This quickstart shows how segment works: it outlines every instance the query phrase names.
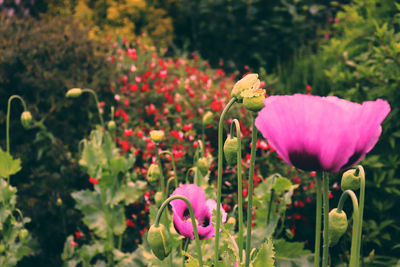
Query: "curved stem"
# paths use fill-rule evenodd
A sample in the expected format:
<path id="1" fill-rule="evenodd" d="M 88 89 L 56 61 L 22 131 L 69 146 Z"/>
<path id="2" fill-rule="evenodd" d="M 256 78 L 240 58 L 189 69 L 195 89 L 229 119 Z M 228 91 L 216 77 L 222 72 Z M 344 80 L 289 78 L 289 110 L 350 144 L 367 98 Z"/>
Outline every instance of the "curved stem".
<path id="1" fill-rule="evenodd" d="M 359 224 L 358 220 L 359 216 L 359 207 L 357 198 L 355 194 L 352 190 L 347 190 L 343 192 L 341 196 L 337 207 L 337 211 L 340 212 L 342 211 L 345 200 L 349 197 L 351 198 L 353 206 L 353 231 L 351 245 L 350 263 L 350 267 L 357 267 L 358 257 L 357 258 L 358 252 L 357 254 L 358 242 L 358 236 L 356 233 L 357 229 L 359 228 Z"/>
<path id="2" fill-rule="evenodd" d="M 319 267 L 320 265 L 320 253 L 321 233 L 321 226 L 322 206 L 322 195 L 321 191 L 322 191 L 321 179 L 318 174 L 316 177 L 316 184 L 317 188 L 316 189 L 317 193 L 316 206 L 316 216 L 315 237 L 315 248 L 314 261 L 314 265 L 315 267 Z"/>
<path id="3" fill-rule="evenodd" d="M 238 188 L 237 193 L 238 191 L 238 218 L 239 222 L 238 227 L 238 236 L 239 234 L 238 241 L 238 246 L 239 256 L 240 262 L 242 262 L 243 252 L 242 254 L 243 248 L 243 217 L 242 184 L 242 166 L 241 159 L 242 161 L 241 148 L 241 133 L 239 121 L 236 119 L 234 119 L 231 124 L 231 137 L 233 137 L 233 126 L 235 126 L 236 130 L 236 135 L 238 139 L 237 162 L 237 184 Z"/>
<path id="4" fill-rule="evenodd" d="M 193 208 L 190 202 L 185 196 L 179 195 L 175 195 L 170 197 L 164 201 L 159 209 L 154 223 L 156 227 L 158 227 L 163 211 L 170 201 L 178 199 L 183 200 L 186 204 L 189 210 L 190 215 L 192 223 L 193 230 L 198 253 L 198 258 L 200 266 L 201 267 L 203 266 L 202 255 L 202 253 L 200 241 L 197 228 L 196 221 L 194 214 Z"/>
<path id="5" fill-rule="evenodd" d="M 253 189 L 254 175 L 255 163 L 255 159 L 257 139 L 258 130 L 255 126 L 255 118 L 253 115 L 252 122 L 252 136 L 251 151 L 250 164 L 249 173 L 248 186 L 249 184 L 248 193 L 248 198 L 247 221 L 247 233 L 246 246 L 246 250 L 245 267 L 249 267 L 250 261 L 251 238 L 252 218 L 252 211 Z"/>
<path id="6" fill-rule="evenodd" d="M 10 153 L 10 144 L 9 131 L 10 117 L 11 103 L 13 99 L 17 99 L 21 101 L 22 105 L 23 105 L 24 111 L 27 111 L 27 107 L 25 102 L 22 97 L 21 97 L 18 95 L 12 95 L 8 100 L 7 110 L 6 127 L 6 149 L 7 153 Z"/>
<path id="7" fill-rule="evenodd" d="M 167 180 L 166 191 L 166 195 L 170 194 L 169 193 L 170 184 L 172 180 L 176 180 L 176 178 L 175 177 L 171 177 Z"/>
<path id="8" fill-rule="evenodd" d="M 324 219 L 323 240 L 323 257 L 322 266 L 324 267 L 328 266 L 329 250 L 328 234 L 329 232 L 329 175 L 327 172 L 323 172 L 323 205 Z"/>
<path id="9" fill-rule="evenodd" d="M 175 188 L 179 187 L 178 186 L 178 179 L 175 160 L 173 153 L 167 150 L 165 150 L 160 153 L 160 156 L 164 154 L 168 154 L 171 158 L 172 165 L 174 174 L 175 182 L 174 180 L 175 184 Z"/>
<path id="10" fill-rule="evenodd" d="M 82 93 L 85 92 L 87 92 L 93 95 L 96 103 L 96 105 L 98 112 L 99 119 L 102 127 L 104 128 L 104 123 L 103 118 L 100 111 L 99 103 L 98 98 L 96 93 L 91 89 L 85 88 L 87 89 L 82 89 Z"/>
<path id="11" fill-rule="evenodd" d="M 360 164 L 359 166 L 358 164 L 357 169 L 360 173 L 359 175 L 361 180 L 360 181 L 360 185 L 359 206 L 359 210 L 358 223 L 357 228 L 358 226 L 358 231 L 356 232 L 357 238 L 357 244 L 356 259 L 356 263 L 359 263 L 360 254 L 361 246 L 362 233 L 363 215 L 364 206 L 365 198 L 365 173 L 363 168 Z M 355 232 L 353 232 L 354 236 Z"/>
<path id="12" fill-rule="evenodd" d="M 186 173 L 185 179 L 185 183 L 188 184 L 189 184 L 189 177 L 191 170 L 194 174 L 193 166 L 192 168 L 189 168 Z M 193 179 L 193 184 L 194 182 L 194 177 Z"/>
<path id="13" fill-rule="evenodd" d="M 219 251 L 218 253 L 219 247 L 220 226 L 221 220 L 221 212 L 220 208 L 221 202 L 222 177 L 223 159 L 223 127 L 224 119 L 226 114 L 234 103 L 236 102 L 236 98 L 232 98 L 228 104 L 225 107 L 221 114 L 219 122 L 218 131 L 218 167 L 217 190 L 217 198 L 216 227 L 215 232 L 216 232 L 215 236 L 214 255 L 214 263 L 216 266 L 219 258 Z"/>

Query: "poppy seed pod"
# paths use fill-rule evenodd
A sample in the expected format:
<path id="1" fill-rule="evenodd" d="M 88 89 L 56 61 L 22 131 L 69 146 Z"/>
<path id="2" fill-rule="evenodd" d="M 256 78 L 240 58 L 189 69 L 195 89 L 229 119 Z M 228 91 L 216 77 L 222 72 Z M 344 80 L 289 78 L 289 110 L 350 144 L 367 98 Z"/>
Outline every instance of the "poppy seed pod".
<path id="1" fill-rule="evenodd" d="M 69 98 L 75 98 L 79 97 L 82 93 L 82 89 L 78 88 L 73 88 L 69 90 L 68 90 L 66 94 L 66 97 Z"/>
<path id="2" fill-rule="evenodd" d="M 241 95 L 243 99 L 243 104 L 245 108 L 249 110 L 255 112 L 259 112 L 264 106 L 264 102 L 265 98 L 264 93 L 266 92 L 262 89 L 248 89 L 250 90 L 242 91 Z"/>
<path id="3" fill-rule="evenodd" d="M 148 231 L 147 240 L 150 247 L 153 252 L 158 259 L 162 260 L 166 257 L 168 256 L 171 251 L 171 245 L 170 236 L 166 228 L 162 223 L 158 226 L 152 225 Z"/>
<path id="4" fill-rule="evenodd" d="M 328 234 L 329 246 L 333 246 L 337 244 L 341 236 L 346 232 L 348 225 L 347 217 L 345 212 L 344 211 L 338 212 L 336 208 L 332 209 L 329 213 L 329 230 Z"/>
<path id="5" fill-rule="evenodd" d="M 208 172 L 210 166 L 207 160 L 208 159 L 204 157 L 200 157 L 202 158 L 199 158 L 197 162 L 197 166 L 199 170 L 202 175 L 206 175 Z"/>
<path id="6" fill-rule="evenodd" d="M 364 170 L 361 168 L 358 172 L 357 169 L 352 169 L 347 171 L 343 173 L 341 181 L 341 187 L 343 191 L 347 190 L 348 189 L 355 191 L 359 189 L 360 187 L 360 181 L 362 176 L 365 176 Z M 359 173 L 358 174 L 358 175 L 355 174 Z"/>
<path id="7" fill-rule="evenodd" d="M 159 168 L 157 164 L 151 164 L 148 169 L 147 172 L 147 180 L 150 182 L 154 182 L 158 181 L 161 177 L 161 173 Z"/>
<path id="8" fill-rule="evenodd" d="M 22 229 L 19 233 L 19 239 L 22 241 L 26 240 L 26 239 L 28 235 L 28 230 L 26 229 Z"/>
<path id="9" fill-rule="evenodd" d="M 235 138 L 227 138 L 224 144 L 224 150 L 225 158 L 229 166 L 230 165 L 235 165 L 237 162 L 237 152 L 239 145 L 239 141 L 237 137 L 233 137 Z"/>
<path id="10" fill-rule="evenodd" d="M 157 143 L 161 141 L 164 137 L 164 131 L 160 130 L 153 130 L 151 131 L 150 132 L 150 138 L 153 142 Z"/>
<path id="11" fill-rule="evenodd" d="M 116 128 L 116 124 L 114 120 L 108 122 L 107 126 L 110 131 L 114 131 Z"/>
<path id="12" fill-rule="evenodd" d="M 21 118 L 20 118 L 22 126 L 26 129 L 29 129 L 31 127 L 32 117 L 31 113 L 29 111 L 25 111 L 21 114 Z"/>
<path id="13" fill-rule="evenodd" d="M 242 100 L 241 93 L 246 90 L 253 88 L 255 88 L 254 85 L 259 87 L 258 78 L 258 74 L 257 74 L 252 73 L 247 75 L 237 82 L 236 83 L 233 88 L 231 92 L 231 96 L 236 98 L 239 103 L 243 101 Z"/>
<path id="14" fill-rule="evenodd" d="M 203 115 L 202 122 L 204 126 L 206 126 L 212 124 L 213 120 L 213 113 L 210 111 L 207 112 Z"/>

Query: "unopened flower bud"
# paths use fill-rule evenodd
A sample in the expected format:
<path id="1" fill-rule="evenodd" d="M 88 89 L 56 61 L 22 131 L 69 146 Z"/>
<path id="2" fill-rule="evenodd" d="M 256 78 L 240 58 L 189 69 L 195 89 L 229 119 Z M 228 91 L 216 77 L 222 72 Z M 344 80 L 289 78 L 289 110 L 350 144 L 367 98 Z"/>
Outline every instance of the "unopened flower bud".
<path id="1" fill-rule="evenodd" d="M 68 90 L 66 94 L 66 97 L 69 98 L 75 98 L 79 97 L 82 93 L 82 89 L 78 88 L 73 88 L 69 90 Z"/>
<path id="2" fill-rule="evenodd" d="M 329 230 L 328 234 L 329 246 L 333 246 L 337 244 L 341 236 L 346 232 L 348 225 L 347 217 L 345 212 L 344 211 L 338 212 L 336 208 L 332 209 L 329 213 Z"/>
<path id="3" fill-rule="evenodd" d="M 26 240 L 26 239 L 28 235 L 28 230 L 26 229 L 21 229 L 21 231 L 19 233 L 19 239 L 22 241 Z"/>
<path id="4" fill-rule="evenodd" d="M 206 175 L 207 174 L 210 167 L 210 166 L 206 157 L 202 157 L 200 158 L 199 158 L 197 162 L 197 166 L 199 170 L 202 175 Z"/>
<path id="5" fill-rule="evenodd" d="M 342 190 L 344 191 L 348 189 L 355 191 L 359 189 L 360 187 L 360 183 L 361 177 L 364 177 L 365 175 L 363 168 L 359 168 L 359 170 L 356 169 L 352 169 L 347 171 L 342 175 L 341 186 Z"/>
<path id="6" fill-rule="evenodd" d="M 210 111 L 209 111 L 204 114 L 202 119 L 203 125 L 207 126 L 208 125 L 212 124 L 213 120 L 213 113 Z"/>
<path id="7" fill-rule="evenodd" d="M 116 128 L 116 124 L 114 120 L 110 120 L 112 121 L 109 121 L 107 126 L 110 131 L 114 131 Z"/>
<path id="8" fill-rule="evenodd" d="M 230 137 L 228 138 L 227 138 L 224 144 L 224 152 L 225 158 L 229 166 L 230 165 L 235 165 L 237 162 L 237 152 L 239 145 L 239 141 L 237 137 L 232 138 Z"/>
<path id="9" fill-rule="evenodd" d="M 21 114 L 21 118 L 20 118 L 22 126 L 26 129 L 29 129 L 31 127 L 32 117 L 31 113 L 29 111 L 25 111 Z"/>
<path id="10" fill-rule="evenodd" d="M 160 224 L 158 227 L 154 225 L 151 226 L 148 232 L 147 239 L 149 245 L 151 249 L 157 258 L 161 260 L 168 256 L 171 251 L 171 243 L 170 236 L 167 230 L 164 225 Z"/>
<path id="11" fill-rule="evenodd" d="M 233 217 L 229 217 L 227 221 L 227 224 L 232 224 L 234 227 L 236 224 L 236 219 Z"/>
<path id="12" fill-rule="evenodd" d="M 160 130 L 153 130 L 151 131 L 150 132 L 150 138 L 153 142 L 157 143 L 161 141 L 164 137 L 164 131 Z"/>
<path id="13" fill-rule="evenodd" d="M 61 198 L 57 198 L 56 205 L 58 206 L 62 206 L 63 202 Z"/>
<path id="14" fill-rule="evenodd" d="M 157 206 L 161 206 L 161 205 L 163 201 L 163 197 L 162 192 L 157 192 L 156 194 L 155 192 L 154 199 Z"/>
<path id="15" fill-rule="evenodd" d="M 265 98 L 264 93 L 266 92 L 262 89 L 258 89 L 254 90 L 255 89 L 250 89 L 245 91 L 244 90 L 241 94 L 242 99 L 243 97 L 243 104 L 245 108 L 251 111 L 256 112 L 260 111 L 264 106 L 264 102 Z"/>
<path id="16" fill-rule="evenodd" d="M 153 182 L 158 181 L 161 177 L 161 173 L 159 168 L 157 164 L 151 164 L 148 169 L 147 174 L 147 179 L 149 182 Z"/>
<path id="17" fill-rule="evenodd" d="M 241 93 L 246 90 L 251 89 L 253 86 L 258 84 L 258 74 L 257 74 L 251 73 L 253 74 L 249 74 L 244 77 L 235 84 L 231 92 L 231 96 L 234 97 L 240 102 L 242 101 Z"/>
<path id="18" fill-rule="evenodd" d="M 4 252 L 6 248 L 4 244 L 2 243 L 0 243 L 0 253 L 3 253 Z"/>

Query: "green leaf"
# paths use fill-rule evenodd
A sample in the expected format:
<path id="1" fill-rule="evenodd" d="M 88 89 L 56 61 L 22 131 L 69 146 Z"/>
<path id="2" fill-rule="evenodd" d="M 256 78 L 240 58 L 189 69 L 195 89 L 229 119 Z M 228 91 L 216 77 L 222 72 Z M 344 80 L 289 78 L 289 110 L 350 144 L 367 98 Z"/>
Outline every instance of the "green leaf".
<path id="1" fill-rule="evenodd" d="M 87 190 L 83 190 L 81 191 L 75 192 L 70 195 L 75 199 L 76 203 L 76 209 L 80 209 L 84 216 L 83 220 L 88 227 L 95 232 L 95 234 L 105 239 L 107 231 L 107 225 L 106 221 L 105 216 L 101 202 L 99 193 Z"/>
<path id="2" fill-rule="evenodd" d="M 3 151 L 0 147 L 0 177 L 6 178 L 16 173 L 21 170 L 21 163 L 20 159 L 13 159 L 11 155 L 7 152 Z"/>
<path id="3" fill-rule="evenodd" d="M 274 247 L 271 239 L 270 238 L 266 240 L 266 241 L 261 247 L 256 256 L 256 257 L 252 263 L 253 263 L 253 267 L 274 267 L 275 265 L 274 257 L 275 257 Z"/>
<path id="4" fill-rule="evenodd" d="M 274 244 L 276 252 L 276 258 L 285 259 L 291 258 L 295 258 L 310 254 L 311 254 L 311 251 L 307 250 L 304 249 L 304 243 L 300 242 L 289 242 L 283 239 L 279 239 L 274 242 Z"/>
<path id="5" fill-rule="evenodd" d="M 282 194 L 284 192 L 289 190 L 292 184 L 289 180 L 283 177 L 276 177 L 275 183 L 274 184 L 272 188 L 273 188 L 278 195 Z"/>

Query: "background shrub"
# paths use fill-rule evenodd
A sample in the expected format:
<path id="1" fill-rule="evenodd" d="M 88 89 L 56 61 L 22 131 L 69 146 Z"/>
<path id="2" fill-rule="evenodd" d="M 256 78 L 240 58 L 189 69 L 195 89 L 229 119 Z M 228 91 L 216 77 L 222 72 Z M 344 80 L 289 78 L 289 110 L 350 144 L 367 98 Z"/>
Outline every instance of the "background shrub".
<path id="1" fill-rule="evenodd" d="M 72 87 L 92 87 L 100 93 L 103 99 L 107 99 L 111 70 L 106 63 L 100 46 L 88 40 L 86 32 L 78 25 L 67 19 L 44 19 L 39 21 L 28 17 L 24 19 L 10 18 L 3 14 L 0 18 L 0 34 L 2 38 L 0 45 L 0 133 L 1 146 L 5 148 L 5 116 L 8 96 L 19 94 L 24 98 L 35 119 L 40 120 L 41 128 L 35 128 L 25 132 L 20 125 L 19 118 L 22 108 L 19 104 L 12 103 L 11 126 L 11 153 L 22 160 L 22 171 L 11 178 L 11 184 L 18 187 L 18 207 L 33 221 L 27 226 L 39 243 L 38 252 L 35 258 L 25 259 L 21 265 L 60 266 L 60 256 L 66 235 L 77 228 L 76 222 L 79 215 L 73 209 L 74 204 L 70 196 L 71 190 L 88 186 L 88 178 L 81 173 L 76 162 L 76 154 L 79 140 L 89 133 L 91 123 L 98 121 L 94 101 L 85 95 L 75 101 L 65 99 L 65 92 Z"/>

